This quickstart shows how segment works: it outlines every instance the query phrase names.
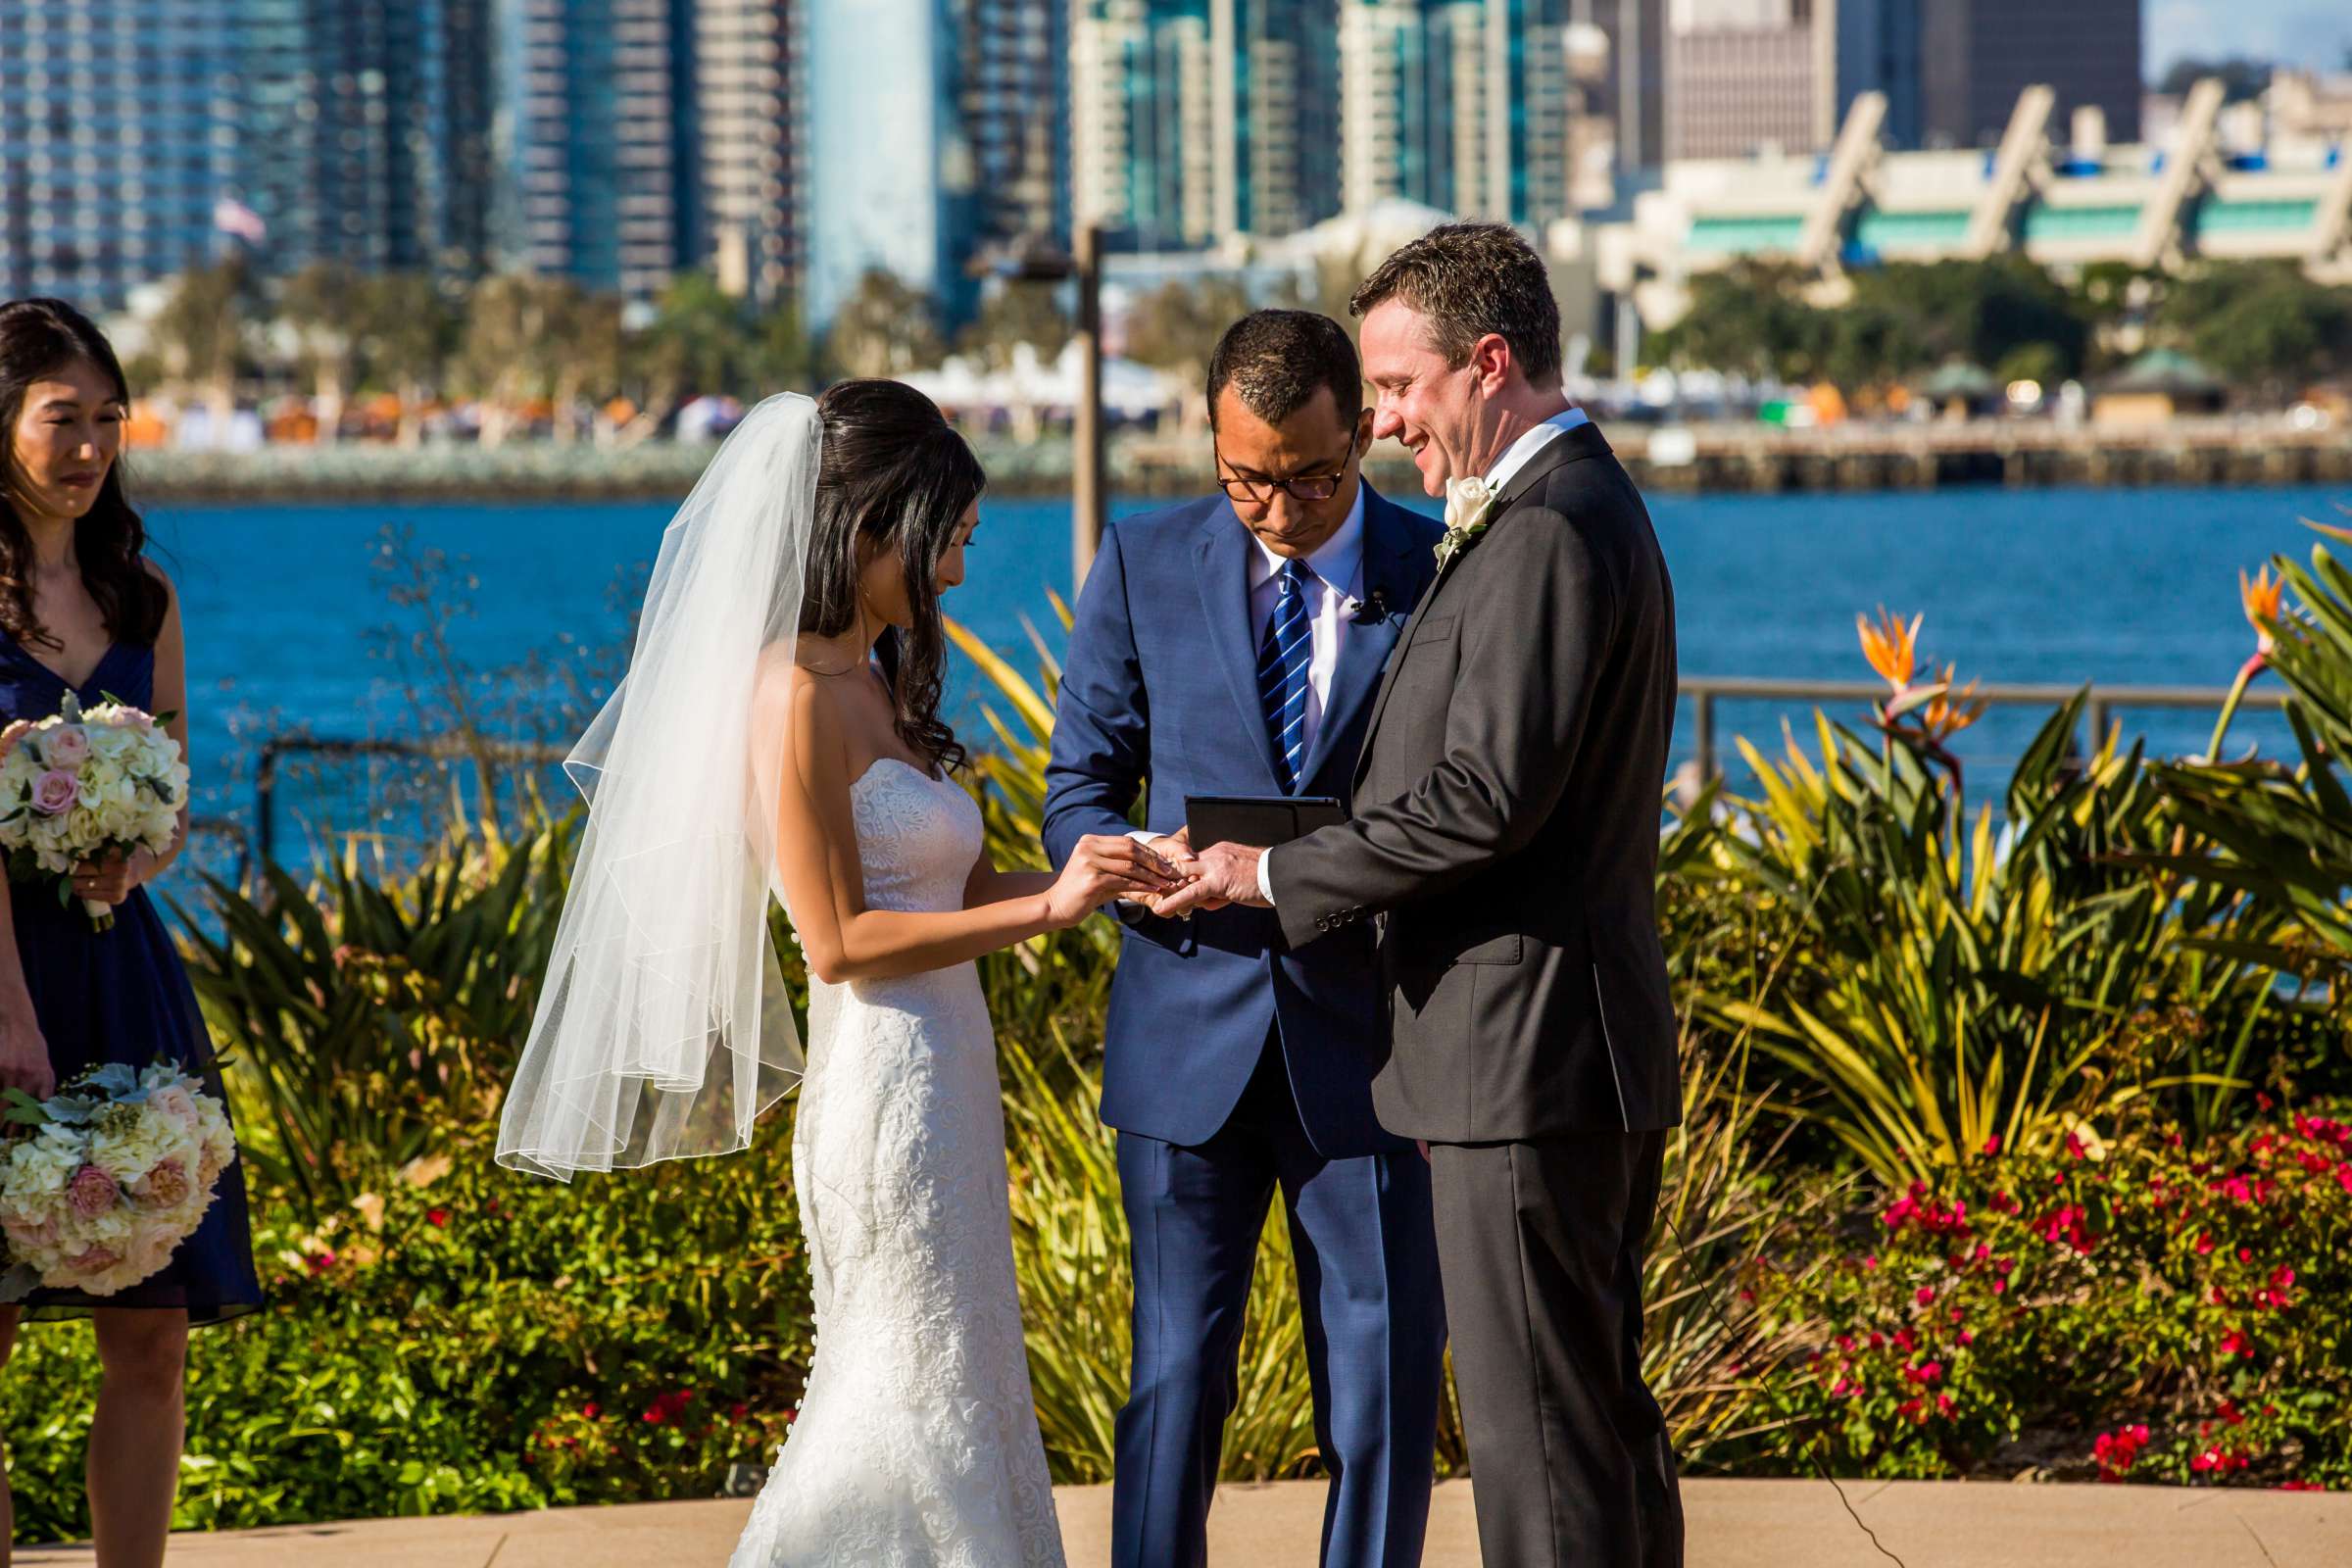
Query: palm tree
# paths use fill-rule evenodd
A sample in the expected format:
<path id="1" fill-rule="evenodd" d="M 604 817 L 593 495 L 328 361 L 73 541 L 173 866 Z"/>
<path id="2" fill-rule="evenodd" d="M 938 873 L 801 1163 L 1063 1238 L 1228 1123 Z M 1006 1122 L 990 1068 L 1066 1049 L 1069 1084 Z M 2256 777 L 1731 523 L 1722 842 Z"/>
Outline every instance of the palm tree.
<path id="1" fill-rule="evenodd" d="M 224 430 L 235 409 L 235 381 L 245 350 L 245 340 L 252 304 L 252 283 L 243 258 L 235 255 L 181 274 L 153 325 L 167 376 L 202 393 L 217 431 Z"/>
<path id="2" fill-rule="evenodd" d="M 317 401 L 320 441 L 336 441 L 358 353 L 360 278 L 350 269 L 331 261 L 320 261 L 304 268 L 286 282 L 279 301 L 279 319 L 293 335 L 298 365 Z"/>
<path id="3" fill-rule="evenodd" d="M 642 410 L 627 434 L 631 440 L 649 435 L 689 396 L 746 389 L 758 377 L 754 363 L 760 355 L 740 301 L 725 293 L 707 272 L 691 271 L 678 274 L 659 300 L 655 317 L 629 347 L 643 385 Z"/>
<path id="4" fill-rule="evenodd" d="M 468 301 L 460 362 L 466 386 L 481 404 L 480 443 L 487 448 L 500 445 L 511 430 L 517 405 L 545 384 L 540 373 L 556 324 L 551 318 L 552 287 L 546 280 L 524 273 L 505 273 L 477 282 Z"/>
<path id="5" fill-rule="evenodd" d="M 886 270 L 877 270 L 866 272 L 853 296 L 842 306 L 831 326 L 826 347 L 833 358 L 853 376 L 895 376 L 938 365 L 946 353 L 937 325 L 934 301 Z"/>
<path id="6" fill-rule="evenodd" d="M 402 447 L 415 447 L 420 440 L 419 411 L 443 378 L 454 321 L 452 310 L 430 277 L 420 272 L 390 272 L 363 278 L 355 303 L 356 334 L 363 343 L 368 373 L 395 393 L 400 407 L 396 439 Z"/>

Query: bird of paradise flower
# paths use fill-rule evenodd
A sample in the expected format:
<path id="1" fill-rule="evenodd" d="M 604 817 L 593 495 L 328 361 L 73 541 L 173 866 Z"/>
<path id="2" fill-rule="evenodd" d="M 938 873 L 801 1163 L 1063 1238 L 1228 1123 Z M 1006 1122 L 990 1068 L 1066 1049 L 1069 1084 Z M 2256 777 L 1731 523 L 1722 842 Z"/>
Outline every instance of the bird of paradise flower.
<path id="1" fill-rule="evenodd" d="M 1915 614 L 1908 623 L 1882 606 L 1875 624 L 1868 615 L 1857 614 L 1857 629 L 1866 662 L 1891 687 L 1888 699 L 1873 705 L 1873 725 L 1892 739 L 1905 741 L 1951 775 L 1956 798 L 1962 791 L 1964 768 L 1947 744 L 1979 719 L 1987 709 L 1986 701 L 1976 696 L 1978 682 L 1956 685 L 1956 664 L 1950 663 L 1919 680 L 1919 634 L 1925 614 Z"/>

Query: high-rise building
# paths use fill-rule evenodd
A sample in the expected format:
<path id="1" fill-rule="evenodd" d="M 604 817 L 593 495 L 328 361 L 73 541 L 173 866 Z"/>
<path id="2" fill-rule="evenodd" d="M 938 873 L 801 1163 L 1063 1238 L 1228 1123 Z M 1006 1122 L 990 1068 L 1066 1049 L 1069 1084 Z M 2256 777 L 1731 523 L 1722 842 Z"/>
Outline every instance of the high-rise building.
<path id="1" fill-rule="evenodd" d="M 266 270 L 282 273 L 314 261 L 334 261 L 364 270 L 420 269 L 465 276 L 480 270 L 488 251 L 493 99 L 490 0 L 234 0 L 234 134 L 239 150 L 237 195 L 269 227 L 254 253 Z"/>
<path id="2" fill-rule="evenodd" d="M 2046 83 L 2056 94 L 2053 123 L 2065 125 L 2076 109 L 2093 106 L 2102 112 L 2109 136 L 2122 142 L 2138 139 L 2141 91 L 2141 0 L 2071 0 L 2059 6 L 2036 0 L 1913 0 L 1921 20 L 1921 137 L 1924 144 L 1971 147 L 1997 142 L 2026 86 Z"/>
<path id="3" fill-rule="evenodd" d="M 1073 217 L 1098 223 L 1144 250 L 1207 245 L 1217 234 L 1214 147 L 1219 135 L 1212 127 L 1209 0 L 1077 0 L 1069 45 L 1069 123 Z"/>
<path id="4" fill-rule="evenodd" d="M 951 321 L 969 314 L 978 292 L 965 268 L 981 245 L 1030 234 L 1066 236 L 1070 182 L 1065 113 L 1069 54 L 1062 7 L 1054 0 L 820 0 L 808 13 L 808 306 L 812 323 L 826 324 L 870 270 L 886 270 L 939 300 Z"/>
<path id="5" fill-rule="evenodd" d="M 803 226 L 798 218 L 806 176 L 801 113 L 805 98 L 796 0 L 697 0 L 695 11 L 694 145 L 700 183 L 696 230 L 687 236 L 687 261 L 712 268 L 723 287 L 766 304 L 797 291 L 801 283 Z"/>
<path id="6" fill-rule="evenodd" d="M 1841 124 L 1857 95 L 1875 90 L 1886 101 L 1883 134 L 1889 147 L 1915 150 L 1924 144 L 1922 78 L 1922 0 L 1814 0 L 1817 6 L 1834 10 L 1835 58 L 1833 98 L 1836 118 Z"/>
<path id="7" fill-rule="evenodd" d="M 1665 155 L 1669 160 L 1745 156 L 1767 146 L 1802 153 L 1826 148 L 1835 138 L 1835 7 L 1808 0 L 1673 0 L 1668 17 Z"/>
<path id="8" fill-rule="evenodd" d="M 1077 0 L 1069 48 L 1072 210 L 1144 248 L 1200 245 L 1230 233 L 1281 236 L 1336 214 L 1343 198 L 1341 8 L 1324 0 Z"/>
<path id="9" fill-rule="evenodd" d="M 57 294 L 94 311 L 119 307 L 134 286 L 208 259 L 225 240 L 215 229 L 216 206 L 235 185 L 237 145 L 226 107 L 235 81 L 230 0 L 0 0 L 0 297 Z"/>
<path id="10" fill-rule="evenodd" d="M 700 174 L 686 130 L 692 103 L 694 28 L 689 0 L 505 0 L 499 50 L 506 180 L 500 206 L 502 262 L 644 301 L 659 293 L 676 270 L 696 229 Z"/>
<path id="11" fill-rule="evenodd" d="M 1607 122 L 1613 141 L 1613 165 L 1618 174 L 1629 176 L 1658 168 L 1665 155 L 1667 0 L 1496 0 L 1499 6 L 1530 11 L 1528 29 L 1558 38 L 1557 24 L 1567 23 L 1594 29 L 1605 42 L 1606 72 L 1590 110 Z"/>

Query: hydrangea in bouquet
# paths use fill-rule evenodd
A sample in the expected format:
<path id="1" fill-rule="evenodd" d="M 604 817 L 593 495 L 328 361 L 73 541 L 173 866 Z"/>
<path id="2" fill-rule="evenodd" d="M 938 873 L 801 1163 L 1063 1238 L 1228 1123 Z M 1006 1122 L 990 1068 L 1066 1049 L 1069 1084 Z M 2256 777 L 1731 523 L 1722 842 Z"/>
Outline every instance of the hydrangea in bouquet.
<path id="1" fill-rule="evenodd" d="M 160 1061 L 142 1072 L 125 1064 L 108 1064 L 78 1075 L 42 1102 L 16 1089 L 7 1092 L 5 1120 L 18 1130 L 0 1152 L 0 1224 L 11 1265 L 0 1281 L 0 1302 L 20 1300 L 36 1286 L 76 1290 L 95 1297 L 108 1297 L 156 1275 L 199 1225 L 213 1202 L 220 1175 L 237 1156 L 229 1122 L 220 1102 L 177 1066 Z"/>
<path id="2" fill-rule="evenodd" d="M 144 849 L 157 856 L 168 854 L 178 830 L 178 814 L 188 796 L 189 772 L 180 749 L 157 717 L 113 699 L 85 710 L 70 692 L 57 716 L 12 726 L 0 739 L 0 842 L 11 880 L 32 882 L 54 877 L 61 905 L 73 902 L 72 874 L 75 865 Z M 115 922 L 111 905 L 86 899 L 82 905 L 95 929 L 106 930 Z"/>

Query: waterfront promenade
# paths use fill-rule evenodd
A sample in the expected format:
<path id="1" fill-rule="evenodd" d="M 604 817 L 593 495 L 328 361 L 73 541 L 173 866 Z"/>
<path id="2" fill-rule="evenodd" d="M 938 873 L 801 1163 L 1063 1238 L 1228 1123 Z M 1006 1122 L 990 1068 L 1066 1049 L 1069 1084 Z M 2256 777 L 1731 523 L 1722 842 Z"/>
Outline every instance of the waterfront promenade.
<path id="1" fill-rule="evenodd" d="M 1823 1481 L 1697 1480 L 1685 1483 L 1690 1568 L 1883 1568 L 1891 1560 L 1915 1568 L 2333 1568 L 2352 1560 L 2352 1495 L 2206 1489 L 1946 1483 L 1845 1482 L 1846 1494 L 1886 1551 L 1875 1547 Z M 567 1510 L 495 1517 L 389 1520 L 175 1538 L 169 1560 L 177 1568 L 720 1568 L 751 1505 L 745 1500 L 720 1500 Z M 1220 1568 L 1312 1568 L 1325 1494 L 1320 1482 L 1223 1487 L 1210 1522 L 1210 1561 Z M 1478 1568 L 1469 1482 L 1440 1486 L 1424 1568 Z M 1070 1562 L 1090 1568 L 1109 1557 L 1109 1491 L 1101 1487 L 1059 1490 L 1057 1497 Z M 86 1547 L 21 1550 L 19 1568 L 90 1568 Z"/>
<path id="2" fill-rule="evenodd" d="M 1657 425 L 1614 416 L 1603 421 L 1610 440 L 1645 490 L 1747 493 L 1931 489 L 1948 485 L 2279 485 L 2352 482 L 2352 426 L 2300 428 L 2282 417 L 2215 417 L 2144 426 L 2062 426 L 2050 420 L 1984 418 L 1966 422 L 1850 423 L 1797 430 L 1753 421 Z M 688 491 L 711 453 L 708 446 L 657 441 L 612 447 L 530 439 L 500 444 L 276 446 L 235 455 L 161 449 L 131 456 L 139 495 L 148 502 L 245 501 L 674 499 Z M 1126 433 L 1112 439 L 1106 452 L 1113 493 L 1136 497 L 1197 495 L 1213 466 L 1206 433 Z M 998 496 L 1066 496 L 1071 485 L 1071 447 L 1056 433 L 1029 443 L 982 434 L 974 442 Z M 1399 495 L 1419 488 L 1402 449 L 1385 441 L 1371 450 L 1366 468 L 1375 484 Z"/>

